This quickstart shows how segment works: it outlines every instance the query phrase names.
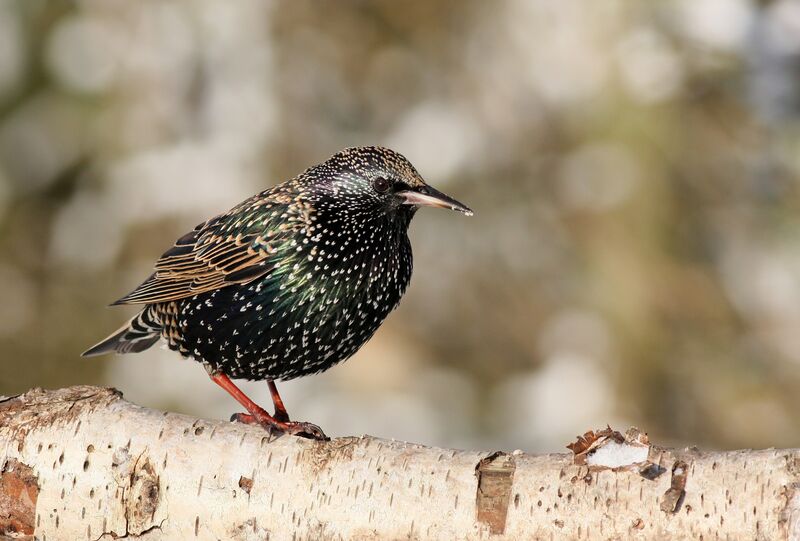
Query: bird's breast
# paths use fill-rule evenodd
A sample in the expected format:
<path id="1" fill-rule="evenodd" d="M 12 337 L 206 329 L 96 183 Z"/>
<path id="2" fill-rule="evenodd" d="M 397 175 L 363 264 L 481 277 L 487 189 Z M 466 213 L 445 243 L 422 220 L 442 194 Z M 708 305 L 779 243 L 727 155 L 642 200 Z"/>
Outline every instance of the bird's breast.
<path id="1" fill-rule="evenodd" d="M 292 257 L 285 257 L 269 275 L 248 284 L 221 289 L 206 296 L 189 299 L 183 312 L 183 326 L 187 349 L 195 356 L 211 364 L 218 363 L 233 377 L 287 379 L 324 370 L 354 354 L 376 331 L 390 312 L 397 306 L 409 283 L 413 266 L 410 246 L 407 236 L 398 243 L 335 251 L 323 243 L 298 244 L 302 249 L 292 251 Z"/>

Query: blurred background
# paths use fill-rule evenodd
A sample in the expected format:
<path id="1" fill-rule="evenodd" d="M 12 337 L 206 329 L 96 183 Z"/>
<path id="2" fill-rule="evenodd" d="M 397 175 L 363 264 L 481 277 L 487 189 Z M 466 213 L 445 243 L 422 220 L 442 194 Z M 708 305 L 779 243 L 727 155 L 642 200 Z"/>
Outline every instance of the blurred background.
<path id="1" fill-rule="evenodd" d="M 590 427 L 638 425 L 660 444 L 694 444 L 716 448 L 800 446 L 800 84 L 800 3 L 790 0 L 627 0 L 377 1 L 319 2 L 103 0 L 64 2 L 0 0 L 0 394 L 86 383 L 115 386 L 139 404 L 224 420 L 239 408 L 198 366 L 160 348 L 132 356 L 80 359 L 79 354 L 132 316 L 134 309 L 105 307 L 146 279 L 156 258 L 189 228 L 273 184 L 289 178 L 347 145 L 387 144 L 409 157 L 430 183 L 475 208 L 475 217 L 424 209 L 411 226 L 416 272 L 405 300 L 372 341 L 348 362 L 324 374 L 279 385 L 293 419 L 314 421 L 334 436 L 366 433 L 445 446 L 557 451 Z M 255 399 L 270 404 L 265 383 L 244 385 Z"/>

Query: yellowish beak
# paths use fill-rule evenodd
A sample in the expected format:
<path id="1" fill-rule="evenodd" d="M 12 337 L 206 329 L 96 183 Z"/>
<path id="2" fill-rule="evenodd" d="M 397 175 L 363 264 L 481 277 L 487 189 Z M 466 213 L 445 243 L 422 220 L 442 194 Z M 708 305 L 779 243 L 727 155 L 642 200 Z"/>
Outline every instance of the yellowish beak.
<path id="1" fill-rule="evenodd" d="M 429 186 L 424 185 L 420 187 L 398 192 L 396 195 L 402 199 L 402 204 L 418 206 L 425 206 L 443 208 L 457 211 L 462 213 L 467 216 L 473 216 L 473 211 L 465 205 Z"/>

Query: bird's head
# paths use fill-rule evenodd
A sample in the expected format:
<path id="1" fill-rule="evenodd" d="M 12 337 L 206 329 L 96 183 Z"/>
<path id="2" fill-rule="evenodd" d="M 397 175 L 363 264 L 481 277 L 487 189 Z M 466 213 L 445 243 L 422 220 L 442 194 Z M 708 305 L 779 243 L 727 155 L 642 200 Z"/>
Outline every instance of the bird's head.
<path id="1" fill-rule="evenodd" d="M 420 207 L 425 206 L 444 208 L 458 211 L 469 216 L 473 214 L 472 210 L 461 203 L 428 185 L 409 161 L 403 155 L 384 147 L 370 146 L 347 148 L 334 155 L 327 161 L 319 166 L 324 169 L 322 176 L 332 179 L 330 185 L 337 198 L 346 198 L 353 207 L 367 208 L 385 214 L 403 212 L 411 214 Z"/>

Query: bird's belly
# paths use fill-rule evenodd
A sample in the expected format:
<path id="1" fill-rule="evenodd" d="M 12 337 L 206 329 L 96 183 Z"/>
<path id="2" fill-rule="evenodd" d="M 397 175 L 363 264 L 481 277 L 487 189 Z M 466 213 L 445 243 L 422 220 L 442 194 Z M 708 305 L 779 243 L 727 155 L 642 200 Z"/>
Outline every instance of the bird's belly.
<path id="1" fill-rule="evenodd" d="M 255 380 L 276 379 L 286 380 L 323 371 L 353 355 L 374 334 L 385 318 L 397 305 L 405 287 L 399 288 L 394 295 L 371 296 L 368 290 L 326 299 L 320 302 L 292 303 L 283 302 L 280 297 L 265 299 L 249 294 L 249 289 L 245 286 L 227 288 L 187 299 L 181 307 L 180 328 L 180 341 L 171 343 L 171 347 L 209 366 L 212 370 L 224 373 L 230 377 Z"/>

